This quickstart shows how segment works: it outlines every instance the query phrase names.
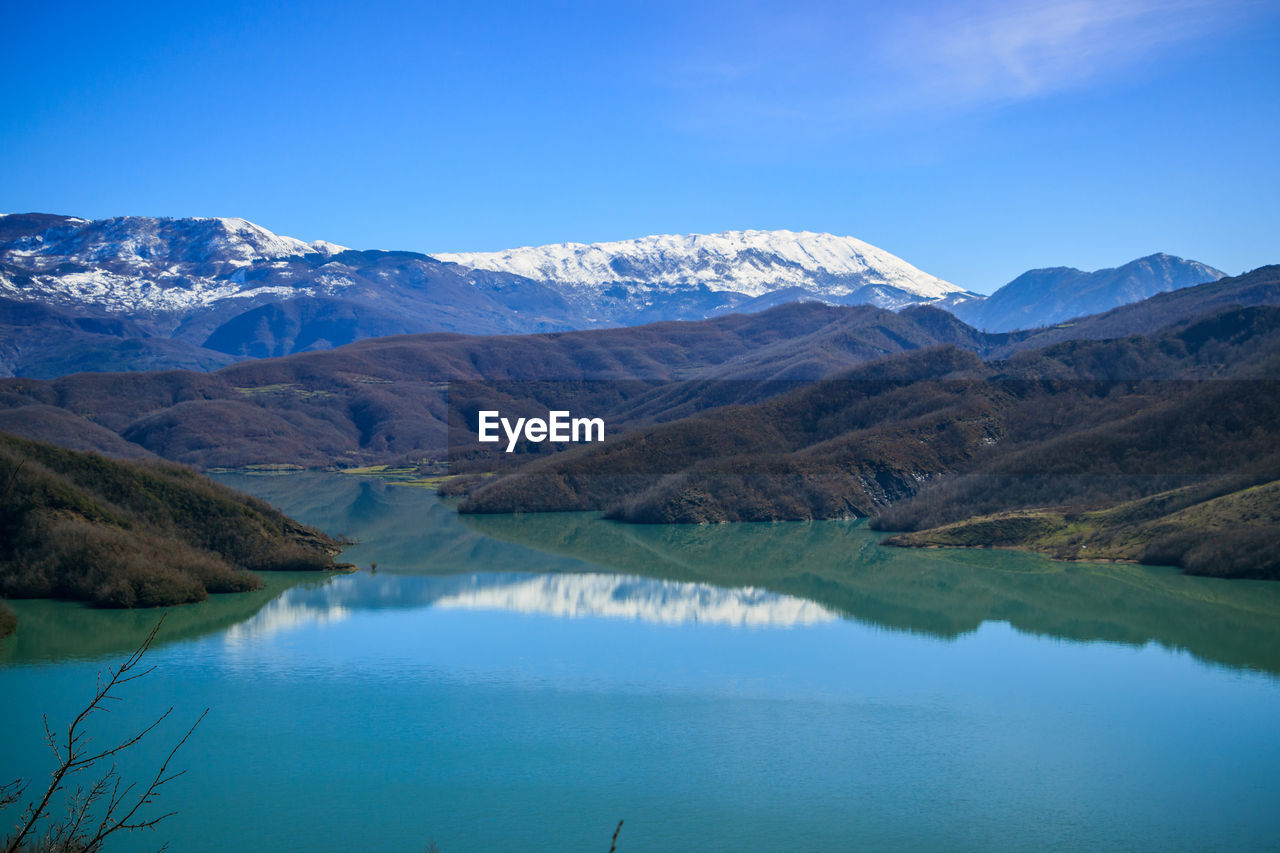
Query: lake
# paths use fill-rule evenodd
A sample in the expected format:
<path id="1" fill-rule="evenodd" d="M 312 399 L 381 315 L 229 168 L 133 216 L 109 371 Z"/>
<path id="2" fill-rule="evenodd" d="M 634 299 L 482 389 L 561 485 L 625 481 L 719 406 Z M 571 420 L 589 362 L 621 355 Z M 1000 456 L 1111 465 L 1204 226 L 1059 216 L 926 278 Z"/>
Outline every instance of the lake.
<path id="1" fill-rule="evenodd" d="M 358 538 L 345 559 L 378 569 L 350 575 L 271 575 L 265 590 L 172 609 L 148 660 L 156 670 L 122 691 L 126 699 L 93 723 L 99 743 L 174 708 L 174 715 L 121 768 L 128 775 L 150 770 L 206 706 L 210 712 L 174 762 L 187 773 L 167 786 L 157 806 L 178 811 L 154 832 L 118 838 L 112 850 L 224 851 L 228 849 L 421 851 L 433 838 L 445 853 L 496 850 L 606 850 L 620 818 L 619 851 L 725 850 L 1276 849 L 1280 829 L 1280 584 L 1188 578 L 1168 569 L 1116 564 L 1064 564 L 1010 551 L 898 551 L 860 522 L 628 527 L 585 514 L 461 517 L 425 489 L 335 474 L 219 477 L 333 534 Z M 160 615 L 154 611 L 100 611 L 65 602 L 16 601 L 21 628 L 0 647 L 0 776 L 43 781 L 51 769 L 40 714 L 60 728 L 88 700 L 98 672 L 134 648 Z"/>

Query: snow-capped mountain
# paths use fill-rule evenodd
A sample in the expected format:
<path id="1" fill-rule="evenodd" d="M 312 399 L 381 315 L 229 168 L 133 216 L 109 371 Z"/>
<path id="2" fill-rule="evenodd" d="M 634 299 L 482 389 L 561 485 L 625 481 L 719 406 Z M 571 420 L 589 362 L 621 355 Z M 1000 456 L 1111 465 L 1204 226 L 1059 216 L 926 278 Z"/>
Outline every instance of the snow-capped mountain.
<path id="1" fill-rule="evenodd" d="M 659 235 L 630 240 L 590 244 L 568 243 L 512 249 L 498 252 L 436 253 L 435 257 L 473 268 L 506 272 L 553 284 L 569 295 L 600 302 L 603 309 L 619 298 L 633 307 L 645 306 L 678 294 L 722 294 L 725 307 L 739 307 L 781 291 L 792 295 L 848 304 L 867 303 L 888 307 L 940 300 L 966 290 L 920 270 L 892 254 L 855 238 L 810 232 L 744 230 L 713 234 Z"/>
<path id="2" fill-rule="evenodd" d="M 161 261 L 173 264 L 210 264 L 244 266 L 261 259 L 285 257 L 316 252 L 330 256 L 346 248 L 324 241 L 304 242 L 291 237 L 277 235 L 241 218 L 212 218 L 161 219 L 146 217 L 123 217 L 93 221 L 68 216 L 62 220 L 61 226 L 24 234 L 5 247 L 14 258 L 58 258 L 80 263 L 123 262 L 145 267 Z"/>
<path id="3" fill-rule="evenodd" d="M 968 298 L 974 296 L 877 248 L 852 238 L 807 232 L 741 231 L 710 235 L 662 236 L 588 246 L 567 244 L 486 254 L 445 254 L 435 257 L 409 252 L 354 251 L 326 241 L 308 242 L 277 234 L 243 219 L 123 217 L 95 220 L 45 214 L 0 215 L 0 374 L 56 375 L 77 370 L 212 368 L 239 358 L 273 356 L 342 345 L 365 337 L 438 330 L 480 334 L 552 331 L 673 320 L 699 320 L 731 312 L 763 310 L 785 302 L 809 300 L 888 307 Z"/>
<path id="4" fill-rule="evenodd" d="M 0 375 L 54 376 L 86 370 L 212 369 L 242 358 L 277 356 L 339 346 L 367 337 L 435 331 L 484 334 L 544 332 L 676 320 L 695 321 L 733 312 L 752 312 L 799 300 L 897 309 L 927 302 L 989 329 L 1042 325 L 1221 276 L 1210 267 L 1160 254 L 1093 275 L 1065 269 L 1032 271 L 989 298 L 962 289 L 858 239 L 812 232 L 732 231 L 707 235 L 667 235 L 591 245 L 569 243 L 485 253 L 444 253 L 432 256 L 411 252 L 357 251 L 324 241 L 308 242 L 277 234 L 243 219 L 122 217 L 96 220 L 46 214 L 0 214 Z"/>
<path id="5" fill-rule="evenodd" d="M 160 219 L 145 217 L 123 217 L 93 221 L 70 217 L 4 215 L 0 217 L 0 239 L 8 232 L 15 236 L 3 242 L 3 261 L 7 266 L 20 268 L 22 275 L 0 268 L 0 296 L 39 298 L 47 304 L 99 308 L 114 314 L 160 314 L 186 311 L 231 298 L 244 300 L 272 294 L 315 295 L 316 286 L 303 293 L 278 284 L 261 287 L 247 284 L 241 270 L 262 261 L 316 254 L 327 258 L 346 249 L 324 241 L 309 243 L 279 235 L 239 218 Z"/>
<path id="6" fill-rule="evenodd" d="M 124 217 L 96 221 L 45 214 L 0 215 L 0 375 L 59 375 L 80 370 L 211 369 L 245 357 L 265 357 L 342 345 L 366 337 L 432 331 L 484 334 L 564 330 L 578 326 L 577 316 L 547 285 L 509 274 L 471 270 L 412 252 L 353 251 L 326 241 L 307 242 L 278 235 L 242 219 L 167 219 Z"/>

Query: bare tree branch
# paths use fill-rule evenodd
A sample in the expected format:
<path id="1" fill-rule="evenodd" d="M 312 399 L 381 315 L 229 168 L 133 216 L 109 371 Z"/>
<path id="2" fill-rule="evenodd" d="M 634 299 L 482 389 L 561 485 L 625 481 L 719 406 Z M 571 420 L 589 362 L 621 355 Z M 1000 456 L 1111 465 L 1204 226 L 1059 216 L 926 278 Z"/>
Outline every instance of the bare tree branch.
<path id="1" fill-rule="evenodd" d="M 177 812 L 168 812 L 148 821 L 132 822 L 136 814 L 141 807 L 155 801 L 159 794 L 159 790 L 164 784 L 185 774 L 184 770 L 166 776 L 168 765 L 210 710 L 206 708 L 178 743 L 173 747 L 148 786 L 127 813 L 118 819 L 112 820 L 113 811 L 134 786 L 130 786 L 113 804 L 107 811 L 94 836 L 88 843 L 87 849 L 92 850 L 98 849 L 106 837 L 122 829 L 129 831 L 153 827 L 158 823 Z"/>
<path id="2" fill-rule="evenodd" d="M 0 787 L 0 809 L 3 809 L 18 801 L 23 795 L 26 787 L 22 779 L 17 779 Z"/>
<path id="3" fill-rule="evenodd" d="M 0 505 L 7 503 L 9 497 L 13 489 L 19 475 L 27 460 L 24 456 L 9 477 L 3 497 L 0 497 Z"/>
<path id="4" fill-rule="evenodd" d="M 78 787 L 69 798 L 67 818 L 50 827 L 44 836 L 45 846 L 55 850 L 75 849 L 90 852 L 100 850 L 106 838 L 118 831 L 151 828 L 176 813 L 171 811 L 154 818 L 140 819 L 139 811 L 156 800 L 165 784 L 181 776 L 185 771 L 170 773 L 168 769 L 173 759 L 208 713 L 207 707 L 163 760 L 152 781 L 135 797 L 136 783 L 124 784 L 114 764 L 88 788 Z M 91 740 L 84 728 L 85 721 L 98 711 L 108 712 L 106 703 L 122 699 L 112 691 L 152 672 L 154 667 L 138 669 L 143 656 L 150 648 L 164 621 L 163 616 L 135 651 L 108 673 L 106 681 L 99 675 L 94 696 L 68 725 L 64 737 L 57 736 L 44 718 L 45 739 L 59 762 L 41 799 L 28 805 L 20 817 L 15 833 L 5 842 L 3 853 L 16 853 L 27 839 L 33 839 L 36 826 L 47 816 L 52 800 L 66 785 L 70 777 L 88 770 L 137 744 L 173 713 L 172 707 L 134 735 L 106 749 L 91 752 L 87 747 Z M 18 780 L 0 789 L 0 808 L 14 804 L 25 792 L 25 786 Z M 103 805 L 102 815 L 90 837 L 86 828 L 90 814 Z"/>

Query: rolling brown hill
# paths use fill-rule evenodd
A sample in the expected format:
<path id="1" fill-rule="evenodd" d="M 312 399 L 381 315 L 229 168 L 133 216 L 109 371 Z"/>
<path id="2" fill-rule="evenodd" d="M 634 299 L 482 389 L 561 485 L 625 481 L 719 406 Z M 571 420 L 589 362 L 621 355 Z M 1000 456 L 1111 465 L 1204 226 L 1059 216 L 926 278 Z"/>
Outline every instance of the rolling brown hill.
<path id="1" fill-rule="evenodd" d="M 640 522 L 758 521 L 883 515 L 880 524 L 890 529 L 929 527 L 981 514 L 1031 507 L 1096 507 L 1225 478 L 1255 478 L 1246 487 L 1280 475 L 1280 307 L 1229 309 L 1149 337 L 1062 343 L 989 363 L 951 346 L 888 357 L 761 403 L 712 409 L 677 421 L 641 429 L 599 446 L 584 445 L 495 479 L 459 482 L 454 489 L 471 489 L 459 511 L 473 513 L 594 509 L 620 520 Z"/>
<path id="2" fill-rule="evenodd" d="M 445 333 L 370 339 L 333 350 L 239 363 L 213 373 L 78 374 L 54 380 L 0 379 L 0 427 L 29 437 L 119 456 L 154 455 L 202 467 L 237 467 L 260 464 L 323 467 L 441 458 L 450 448 L 447 383 L 464 381 L 490 389 L 506 406 L 544 405 L 573 384 L 573 400 L 608 421 L 610 434 L 685 417 L 720 405 L 757 403 L 845 369 L 896 354 L 949 345 L 982 358 L 1017 358 L 1062 338 L 1097 339 L 1149 332 L 1226 306 L 1280 303 L 1280 267 L 1266 267 L 1246 275 L 1178 291 L 1060 327 L 997 336 L 976 331 L 935 307 L 912 307 L 896 313 L 878 308 L 791 304 L 757 314 L 617 329 L 531 335 L 469 336 Z M 1103 347 L 1093 350 L 1097 360 L 1120 357 Z M 618 382 L 640 383 L 621 392 Z M 550 389 L 543 381 L 570 383 Z M 1140 364 L 1129 375 L 1145 377 Z"/>
<path id="3" fill-rule="evenodd" d="M 0 424 L 32 438 L 79 442 L 81 448 L 125 455 L 114 434 L 144 452 L 203 467 L 237 467 L 258 464 L 291 464 L 311 467 L 410 460 L 443 455 L 447 444 L 446 382 L 560 381 L 688 383 L 682 393 L 649 407 L 632 404 L 609 425 L 614 429 L 729 401 L 714 393 L 702 404 L 698 383 L 714 383 L 721 394 L 732 379 L 737 399 L 759 399 L 854 364 L 891 354 L 946 343 L 983 351 L 1004 337 L 979 334 L 939 309 L 920 308 L 896 313 L 878 308 L 791 304 L 756 315 L 734 315 L 696 323 L 672 322 L 632 328 L 519 336 L 414 335 L 365 340 L 334 350 L 237 364 L 214 373 L 183 372 L 73 375 L 54 380 L 0 379 Z"/>

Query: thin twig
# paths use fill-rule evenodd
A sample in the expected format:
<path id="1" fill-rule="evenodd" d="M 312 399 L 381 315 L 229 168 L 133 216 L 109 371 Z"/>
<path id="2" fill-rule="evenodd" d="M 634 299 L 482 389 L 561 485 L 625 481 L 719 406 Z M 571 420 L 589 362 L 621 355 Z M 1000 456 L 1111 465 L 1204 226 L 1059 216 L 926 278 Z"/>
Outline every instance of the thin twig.
<path id="1" fill-rule="evenodd" d="M 151 783 L 128 812 L 119 819 L 109 824 L 114 807 L 109 808 L 93 839 L 89 843 L 89 849 L 96 849 L 106 837 L 121 829 L 132 830 L 152 827 L 177 812 L 169 812 L 151 820 L 134 823 L 130 823 L 136 813 L 142 806 L 154 801 L 160 788 L 168 782 L 185 774 L 185 770 L 166 776 L 167 769 L 173 758 L 210 711 L 206 708 L 181 739 L 172 749 L 160 767 Z M 117 803 L 124 798 L 133 785 L 120 797 Z"/>
<path id="2" fill-rule="evenodd" d="M 0 500 L 0 505 L 7 503 L 9 497 L 13 489 L 19 474 L 28 460 L 24 456 L 10 476 L 3 496 Z"/>
<path id="3" fill-rule="evenodd" d="M 114 765 L 87 790 L 81 787 L 70 798 L 66 822 L 51 828 L 45 839 L 67 846 L 73 843 L 83 851 L 98 851 L 107 837 L 118 831 L 151 828 L 176 812 L 168 812 L 153 819 L 137 820 L 135 816 L 142 807 L 155 801 L 162 786 L 186 772 L 169 773 L 168 768 L 174 757 L 210 711 L 206 708 L 166 757 L 149 785 L 134 799 L 135 784 L 124 785 Z M 68 726 L 64 741 L 55 735 L 44 719 L 45 737 L 59 763 L 40 802 L 29 804 L 21 819 L 17 833 L 5 844 L 4 853 L 16 853 L 47 811 L 54 794 L 63 788 L 68 777 L 86 770 L 136 744 L 173 713 L 172 707 L 135 735 L 109 748 L 90 754 L 85 748 L 90 740 L 80 726 L 96 711 L 107 711 L 104 702 L 121 699 L 111 691 L 154 670 L 154 666 L 134 672 L 165 621 L 163 615 L 140 645 L 123 663 L 108 671 L 109 677 L 105 682 L 99 677 L 94 696 Z M 86 838 L 81 830 L 91 810 L 100 802 L 105 802 L 105 811 L 91 838 Z M 0 805 L 12 803 L 23 793 L 15 784 L 0 789 Z M 131 803 L 123 814 L 118 814 L 127 802 Z"/>

